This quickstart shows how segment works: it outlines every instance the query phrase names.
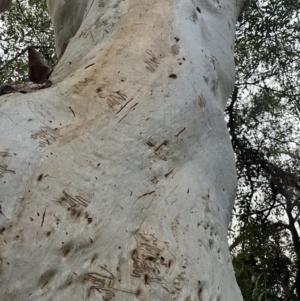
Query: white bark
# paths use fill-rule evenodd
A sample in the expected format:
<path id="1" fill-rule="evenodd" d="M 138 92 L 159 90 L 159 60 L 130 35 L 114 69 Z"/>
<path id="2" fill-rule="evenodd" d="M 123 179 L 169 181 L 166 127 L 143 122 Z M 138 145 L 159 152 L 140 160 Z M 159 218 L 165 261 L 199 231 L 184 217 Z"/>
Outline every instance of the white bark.
<path id="1" fill-rule="evenodd" d="M 235 0 L 210 1 L 206 0 L 115 0 L 111 1 L 81 0 L 47 0 L 55 29 L 58 55 L 63 53 L 64 45 L 69 44 L 51 76 L 53 87 L 32 93 L 8 95 L 0 98 L 0 131 L 1 246 L 1 271 L 0 300 L 133 300 L 238 301 L 242 299 L 236 283 L 227 244 L 227 229 L 235 196 L 236 176 L 233 153 L 223 115 L 224 107 L 234 84 L 234 66 L 233 51 L 235 23 L 240 9 Z"/>

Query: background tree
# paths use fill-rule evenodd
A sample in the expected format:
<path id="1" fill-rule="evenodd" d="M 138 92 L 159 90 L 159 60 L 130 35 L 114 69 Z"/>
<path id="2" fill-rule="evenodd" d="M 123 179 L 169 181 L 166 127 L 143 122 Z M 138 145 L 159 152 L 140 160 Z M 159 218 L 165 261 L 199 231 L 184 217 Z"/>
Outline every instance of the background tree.
<path id="1" fill-rule="evenodd" d="M 300 244 L 299 240 L 300 192 L 299 130 L 300 96 L 299 84 L 300 60 L 300 34 L 299 1 L 273 0 L 253 2 L 249 10 L 243 14 L 238 25 L 236 45 L 237 78 L 235 88 L 226 110 L 233 147 L 236 154 L 239 181 L 234 226 L 234 241 L 231 247 L 238 280 L 245 300 L 300 300 Z M 254 259 L 248 262 L 249 255 Z"/>
<path id="2" fill-rule="evenodd" d="M 56 60 L 53 29 L 49 17 L 46 1 L 36 0 L 15 0 L 10 10 L 0 15 L 1 22 L 6 25 L 0 27 L 0 84 L 15 82 L 19 81 L 22 82 L 28 78 L 28 58 L 27 47 L 32 46 L 42 53 L 50 65 L 53 66 Z"/>

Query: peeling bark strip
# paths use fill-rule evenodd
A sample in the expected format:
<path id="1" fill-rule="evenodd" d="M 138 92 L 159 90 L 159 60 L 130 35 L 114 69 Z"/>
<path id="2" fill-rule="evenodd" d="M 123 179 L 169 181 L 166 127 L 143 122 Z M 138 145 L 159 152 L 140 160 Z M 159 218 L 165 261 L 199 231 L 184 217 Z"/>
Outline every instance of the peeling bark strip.
<path id="1" fill-rule="evenodd" d="M 227 229 L 233 204 L 236 184 L 235 160 L 222 111 L 231 92 L 234 81 L 234 27 L 242 0 L 222 0 L 221 7 L 218 1 L 148 0 L 67 0 L 47 0 L 55 33 L 57 55 L 62 54 L 50 77 L 51 87 L 22 95 L 18 93 L 0 96 L 0 175 L 5 172 L 0 184 L 0 240 L 2 265 L 0 287 L 0 300 L 29 301 L 36 300 L 173 301 L 242 300 L 234 275 L 227 246 Z"/>

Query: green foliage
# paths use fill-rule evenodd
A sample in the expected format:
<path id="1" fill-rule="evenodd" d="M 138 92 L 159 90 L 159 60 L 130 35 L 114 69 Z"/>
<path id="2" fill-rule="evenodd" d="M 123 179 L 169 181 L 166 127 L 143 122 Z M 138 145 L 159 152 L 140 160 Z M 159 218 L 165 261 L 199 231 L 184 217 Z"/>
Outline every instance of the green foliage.
<path id="1" fill-rule="evenodd" d="M 9 11 L 0 15 L 0 20 L 1 24 L 0 31 L 0 84 L 20 81 L 24 81 L 28 76 L 28 69 L 27 46 L 34 46 L 38 51 L 42 53 L 49 63 L 51 67 L 56 60 L 55 55 L 54 36 L 45 0 L 15 0 L 13 5 Z"/>
<path id="2" fill-rule="evenodd" d="M 236 157 L 238 174 L 238 190 L 233 225 L 231 231 L 233 261 L 238 281 L 245 301 L 288 300 L 300 300 L 300 225 L 299 221 L 300 211 L 300 155 L 299 151 L 300 141 L 300 91 L 299 87 L 300 69 L 300 0 L 263 0 L 258 2 L 253 2 L 250 8 L 240 18 L 237 31 L 236 50 L 237 78 L 234 92 L 226 110 L 229 128 Z M 256 266 L 249 266 L 244 262 L 248 253 L 254 254 Z M 289 280 L 284 278 L 284 271 L 289 271 Z M 252 272 L 249 279 L 249 268 Z"/>
<path id="3" fill-rule="evenodd" d="M 250 223 L 244 223 L 240 233 L 236 239 L 238 240 L 238 244 L 233 244 L 231 247 L 233 255 L 233 264 L 235 268 L 237 281 L 241 289 L 245 301 L 274 300 L 280 300 L 285 297 L 281 287 L 282 270 L 287 266 L 291 264 L 291 259 L 285 254 L 285 250 L 281 246 L 281 240 L 288 238 L 287 232 L 283 233 L 276 231 L 276 226 L 271 224 L 263 226 Z M 238 250 L 234 249 L 239 246 Z"/>

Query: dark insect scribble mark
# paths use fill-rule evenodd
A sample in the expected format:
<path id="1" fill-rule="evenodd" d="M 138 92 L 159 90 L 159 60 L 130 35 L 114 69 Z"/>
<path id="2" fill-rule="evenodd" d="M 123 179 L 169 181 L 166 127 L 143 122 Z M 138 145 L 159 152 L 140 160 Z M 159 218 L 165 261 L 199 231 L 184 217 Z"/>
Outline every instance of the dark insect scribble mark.
<path id="1" fill-rule="evenodd" d="M 43 226 L 45 218 L 46 211 L 46 207 L 42 217 L 41 228 Z"/>
<path id="2" fill-rule="evenodd" d="M 87 69 L 95 64 L 96 63 L 93 63 L 88 65 L 83 69 Z"/>
<path id="3" fill-rule="evenodd" d="M 80 81 L 74 85 L 72 86 L 74 87 L 80 91 L 81 91 L 80 87 L 84 87 L 88 85 L 88 80 L 86 77 L 84 81 Z"/>
<path id="4" fill-rule="evenodd" d="M 177 137 L 186 130 L 186 127 L 184 128 L 176 134 L 175 133 L 175 137 Z"/>
<path id="5" fill-rule="evenodd" d="M 44 195 L 42 196 L 44 197 L 51 200 L 54 203 L 70 210 L 74 208 L 82 206 L 83 207 L 87 207 L 90 203 L 90 201 L 89 201 L 78 195 L 77 195 L 74 197 L 71 196 L 71 195 L 64 191 L 62 191 L 63 195 L 63 196 L 58 199 L 56 197 L 55 199 Z"/>
<path id="6" fill-rule="evenodd" d="M 7 157 L 11 157 L 10 153 L 5 151 L 4 152 L 0 152 L 0 157 L 3 157 L 2 162 L 0 162 L 0 178 L 3 178 L 5 173 L 10 173 L 15 174 L 17 173 L 13 170 L 9 169 L 8 168 L 7 164 L 4 164 L 3 162 Z"/>
<path id="7" fill-rule="evenodd" d="M 6 217 L 2 210 L 2 206 L 0 204 L 0 214 L 1 214 L 5 217 Z"/>
<path id="8" fill-rule="evenodd" d="M 90 32 L 90 34 L 92 38 L 92 39 L 94 43 L 94 38 L 92 32 Z"/>
<path id="9" fill-rule="evenodd" d="M 167 201 L 168 199 L 173 192 L 177 189 L 178 185 L 176 185 L 171 191 L 168 195 L 167 197 Z"/>
<path id="10" fill-rule="evenodd" d="M 120 91 L 116 91 L 114 94 L 110 94 L 108 98 L 107 99 L 107 103 L 111 108 L 115 106 L 116 105 L 120 105 L 121 102 L 126 101 L 127 97 L 126 95 L 121 93 Z"/>
<path id="11" fill-rule="evenodd" d="M 102 269 L 101 273 L 96 272 L 92 272 L 88 273 L 86 277 L 82 281 L 87 281 L 92 283 L 92 284 L 89 288 L 90 291 L 95 290 L 102 294 L 102 299 L 105 301 L 109 301 L 113 299 L 115 295 L 110 288 L 110 282 L 115 278 L 113 274 L 107 269 L 105 267 L 98 265 Z"/>
<path id="12" fill-rule="evenodd" d="M 130 100 L 125 103 L 125 104 L 121 106 L 119 110 L 118 110 L 116 114 L 120 113 L 127 105 L 127 104 L 133 100 L 135 98 L 131 98 Z"/>
<path id="13" fill-rule="evenodd" d="M 195 9 L 192 14 L 192 19 L 194 23 L 196 23 L 198 19 L 197 13 Z"/>
<path id="14" fill-rule="evenodd" d="M 104 267 L 99 265 L 99 266 L 102 270 L 106 272 L 106 274 L 102 272 L 103 273 L 89 273 L 92 274 L 97 274 L 97 275 L 102 277 L 105 278 L 113 280 L 115 279 L 114 275 L 107 269 Z"/>
<path id="15" fill-rule="evenodd" d="M 6 151 L 2 151 L 4 152 L 0 152 L 0 155 L 2 158 L 11 157 L 10 153 Z"/>
<path id="16" fill-rule="evenodd" d="M 201 94 L 198 98 L 198 104 L 200 108 L 202 108 L 206 106 L 206 101 L 203 95 Z"/>
<path id="17" fill-rule="evenodd" d="M 171 206 L 177 201 L 179 200 L 177 199 L 173 201 L 170 205 Z"/>
<path id="18" fill-rule="evenodd" d="M 141 293 L 140 291 L 137 295 L 137 292 L 128 291 L 114 287 L 112 287 L 115 277 L 109 270 L 104 267 L 99 265 L 99 267 L 103 270 L 100 272 L 93 272 L 87 273 L 86 277 L 82 280 L 85 282 L 89 282 L 92 284 L 89 288 L 89 295 L 94 290 L 102 294 L 102 298 L 104 301 L 108 301 L 112 300 L 115 296 L 115 294 L 113 291 L 121 292 L 134 295 L 137 298 L 142 301 L 145 301 L 139 297 Z"/>
<path id="19" fill-rule="evenodd" d="M 0 112 L 0 114 L 6 116 L 12 123 L 21 128 L 27 131 L 32 132 L 30 130 L 22 126 L 18 123 L 13 120 L 9 115 L 2 112 Z"/>
<path id="20" fill-rule="evenodd" d="M 73 114 L 74 116 L 75 117 L 76 117 L 75 113 L 71 106 L 69 106 L 69 108 Z"/>
<path id="21" fill-rule="evenodd" d="M 216 64 L 218 63 L 219 65 L 219 62 L 215 56 L 211 56 L 211 63 L 212 63 L 214 67 L 214 71 L 216 68 Z"/>
<path id="22" fill-rule="evenodd" d="M 166 140 L 158 146 L 154 151 L 155 154 L 162 146 L 168 146 L 169 145 L 169 141 Z"/>
<path id="23" fill-rule="evenodd" d="M 152 148 L 156 146 L 152 143 L 153 142 L 147 141 L 147 143 L 146 143 L 148 147 Z"/>
<path id="24" fill-rule="evenodd" d="M 146 69 L 151 72 L 153 73 L 157 70 L 156 69 L 160 63 L 156 56 L 150 51 L 148 49 L 146 52 L 150 57 L 149 59 L 144 62 L 147 64 Z"/>
<path id="25" fill-rule="evenodd" d="M 137 198 L 137 200 L 138 200 L 143 197 L 149 195 L 153 194 L 154 193 L 156 192 L 154 191 L 149 192 L 145 193 Z"/>
<path id="26" fill-rule="evenodd" d="M 47 147 L 45 146 L 50 145 L 54 142 L 56 142 L 57 138 L 61 135 L 56 131 L 47 126 L 41 126 L 39 131 L 31 135 L 31 138 L 34 139 L 40 139 L 39 144 L 42 147 Z"/>
<path id="27" fill-rule="evenodd" d="M 137 103 L 136 103 L 132 106 L 131 107 L 128 112 L 129 113 L 127 113 L 117 122 L 120 123 L 127 115 L 128 117 L 128 115 L 131 111 L 135 110 L 135 107 L 139 104 Z"/>
<path id="28" fill-rule="evenodd" d="M 135 239 L 137 240 L 138 244 L 136 248 L 132 253 L 133 267 L 132 276 L 143 279 L 144 284 L 150 286 L 152 290 L 156 293 L 151 286 L 152 282 L 157 284 L 166 291 L 171 294 L 173 293 L 173 290 L 168 284 L 165 280 L 162 275 L 162 270 L 163 268 L 166 272 L 169 268 L 169 261 L 165 259 L 163 253 L 166 248 L 167 252 L 173 256 L 168 249 L 168 243 L 160 241 L 153 235 L 139 233 L 135 235 Z"/>
<path id="29" fill-rule="evenodd" d="M 174 170 L 173 169 L 171 170 L 167 173 L 165 174 L 165 178 L 167 178 Z"/>
<path id="30" fill-rule="evenodd" d="M 174 55 L 178 55 L 180 50 L 180 46 L 176 44 L 175 43 L 172 47 L 171 45 L 171 53 Z"/>
<path id="31" fill-rule="evenodd" d="M 6 173 L 10 173 L 15 174 L 17 173 L 13 170 L 8 169 L 8 166 L 5 164 L 0 164 L 0 178 L 4 177 L 5 172 Z"/>

